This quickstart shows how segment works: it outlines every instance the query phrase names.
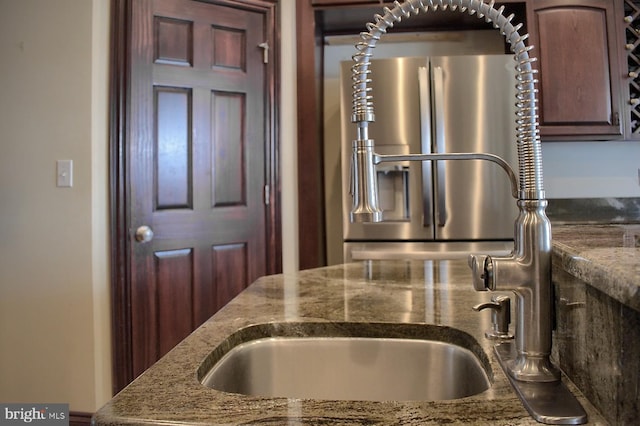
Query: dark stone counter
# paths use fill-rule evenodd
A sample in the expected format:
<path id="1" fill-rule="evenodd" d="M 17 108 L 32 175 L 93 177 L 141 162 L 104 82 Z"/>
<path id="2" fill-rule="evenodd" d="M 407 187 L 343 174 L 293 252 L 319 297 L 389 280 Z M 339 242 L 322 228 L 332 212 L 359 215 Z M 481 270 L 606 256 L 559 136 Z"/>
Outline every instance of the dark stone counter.
<path id="1" fill-rule="evenodd" d="M 472 312 L 472 305 L 489 301 L 493 294 L 475 292 L 470 282 L 471 275 L 465 260 L 397 261 L 369 261 L 303 271 L 295 274 L 268 276 L 258 280 L 99 410 L 94 417 L 95 425 L 163 423 L 237 425 L 243 424 L 262 425 L 290 424 L 329 425 L 439 425 L 443 424 L 538 425 L 528 414 L 510 386 L 492 352 L 493 342 L 484 338 L 484 331 L 490 328 L 490 312 Z M 448 328 L 455 328 L 470 336 L 479 354 L 488 365 L 492 385 L 490 389 L 477 395 L 449 401 L 393 401 L 385 402 L 343 401 L 256 397 L 221 392 L 202 386 L 196 378 L 203 362 L 213 363 L 211 352 L 222 345 L 234 346 L 226 338 L 241 330 L 246 330 L 244 339 L 250 339 L 254 330 L 277 330 L 281 333 L 299 335 L 323 333 L 345 333 L 344 323 L 358 323 L 358 329 L 374 331 L 382 323 L 391 324 L 409 334 L 417 323 L 443 326 L 440 333 L 446 340 Z M 606 424 L 605 420 L 583 396 L 578 395 L 588 413 L 591 424 Z M 576 391 L 574 385 L 564 377 L 571 389 Z"/>
<path id="2" fill-rule="evenodd" d="M 554 242 L 553 261 L 553 276 L 556 304 L 555 312 L 557 325 L 553 335 L 553 357 L 563 370 L 607 419 L 612 424 L 636 424 L 640 410 L 640 225 L 557 225 L 552 228 Z"/>
<path id="3" fill-rule="evenodd" d="M 552 227 L 554 255 L 557 265 L 570 274 L 594 287 L 623 304 L 635 310 L 640 312 L 640 225 L 566 225 Z"/>

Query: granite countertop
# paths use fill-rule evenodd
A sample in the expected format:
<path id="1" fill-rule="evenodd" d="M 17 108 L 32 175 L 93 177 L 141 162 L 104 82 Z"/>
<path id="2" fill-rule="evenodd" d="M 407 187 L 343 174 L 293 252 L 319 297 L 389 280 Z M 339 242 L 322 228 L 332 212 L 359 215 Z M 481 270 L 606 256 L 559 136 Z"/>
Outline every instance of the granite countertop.
<path id="1" fill-rule="evenodd" d="M 565 225 L 552 227 L 553 245 L 553 254 L 560 262 L 564 270 L 606 294 L 621 303 L 635 310 L 640 312 L 640 225 Z"/>
<path id="2" fill-rule="evenodd" d="M 484 331 L 490 327 L 490 312 L 473 312 L 472 306 L 489 300 L 494 293 L 479 293 L 472 289 L 469 270 L 465 260 L 394 260 L 361 262 L 303 271 L 299 273 L 269 276 L 259 279 L 99 410 L 94 417 L 95 424 L 146 424 L 161 423 L 238 425 L 243 424 L 273 425 L 278 424 L 384 425 L 466 424 L 519 425 L 538 424 L 526 412 L 493 355 L 493 342 L 484 338 Z M 221 392 L 202 386 L 197 379 L 197 372 L 205 360 L 210 364 L 216 361 L 211 353 L 239 330 L 243 330 L 244 339 L 261 337 L 268 334 L 294 335 L 348 333 L 349 325 L 356 324 L 361 332 L 376 334 L 384 324 L 391 324 L 409 334 L 416 332 L 414 324 L 430 324 L 440 326 L 446 336 L 448 326 L 466 332 L 477 342 L 476 351 L 489 367 L 492 384 L 490 389 L 477 395 L 450 401 L 392 401 L 388 402 L 342 401 L 256 397 Z M 632 305 L 637 303 L 638 260 L 637 249 L 622 248 L 622 236 L 629 233 L 622 228 L 564 226 L 554 230 L 554 255 L 562 257 L 568 268 L 585 275 L 601 274 L 619 283 L 615 292 Z M 603 418 L 567 379 L 563 377 L 588 412 L 589 424 L 606 424 Z M 594 240 L 597 235 L 609 236 L 613 230 L 612 242 L 596 244 Z M 620 263 L 619 255 L 635 256 L 632 264 Z M 624 290 L 625 284 L 636 290 Z"/>

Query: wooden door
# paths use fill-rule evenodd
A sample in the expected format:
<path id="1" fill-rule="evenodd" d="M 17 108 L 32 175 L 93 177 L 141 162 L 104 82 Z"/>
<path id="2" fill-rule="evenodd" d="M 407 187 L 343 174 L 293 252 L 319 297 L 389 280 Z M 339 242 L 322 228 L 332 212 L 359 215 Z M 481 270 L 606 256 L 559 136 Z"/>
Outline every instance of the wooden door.
<path id="1" fill-rule="evenodd" d="M 129 158 L 128 211 L 129 294 L 130 341 L 132 378 L 137 376 L 254 280 L 267 273 L 268 241 L 274 240 L 267 232 L 266 187 L 269 183 L 268 92 L 265 63 L 269 59 L 265 14 L 258 11 L 189 0 L 137 0 L 129 3 L 132 27 L 129 97 L 130 101 L 127 153 Z"/>
<path id="2" fill-rule="evenodd" d="M 533 29 L 532 33 L 533 55 L 538 57 L 540 74 L 540 132 L 543 137 L 594 138 L 611 138 L 622 134 L 619 116 L 621 105 L 614 4 L 608 0 L 535 0 L 533 4 Z"/>

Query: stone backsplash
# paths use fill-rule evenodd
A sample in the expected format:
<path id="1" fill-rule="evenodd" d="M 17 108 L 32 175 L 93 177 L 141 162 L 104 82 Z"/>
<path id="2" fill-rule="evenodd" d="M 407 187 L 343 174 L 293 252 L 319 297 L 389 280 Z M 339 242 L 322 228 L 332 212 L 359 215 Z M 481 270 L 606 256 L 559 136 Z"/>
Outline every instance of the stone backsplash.
<path id="1" fill-rule="evenodd" d="M 616 224 L 629 223 L 640 223 L 640 198 L 583 198 L 579 199 L 550 199 L 548 207 L 546 209 L 546 213 L 552 223 L 574 224 L 579 223 L 591 224 L 598 223 Z"/>

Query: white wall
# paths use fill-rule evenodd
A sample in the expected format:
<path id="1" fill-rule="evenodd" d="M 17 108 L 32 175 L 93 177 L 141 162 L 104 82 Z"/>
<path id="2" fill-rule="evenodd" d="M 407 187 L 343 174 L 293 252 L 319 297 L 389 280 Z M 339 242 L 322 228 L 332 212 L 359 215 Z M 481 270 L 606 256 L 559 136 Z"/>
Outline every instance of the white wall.
<path id="1" fill-rule="evenodd" d="M 0 402 L 52 402 L 70 403 L 70 410 L 91 412 L 108 400 L 111 388 L 111 363 L 109 304 L 107 196 L 107 95 L 109 2 L 102 0 L 0 0 L 0 343 Z M 71 159 L 74 163 L 74 184 L 72 188 L 56 188 L 55 163 L 57 159 Z"/>
<path id="2" fill-rule="evenodd" d="M 280 145 L 281 162 L 280 166 L 282 199 L 282 240 L 283 272 L 293 272 L 299 269 L 298 219 L 297 158 L 297 129 L 296 120 L 291 118 L 297 116 L 296 53 L 296 13 L 294 0 L 281 0 L 280 5 L 280 13 L 281 57 L 281 89 L 280 124 L 281 138 Z"/>
<path id="3" fill-rule="evenodd" d="M 640 197 L 640 142 L 634 141 L 594 141 L 580 142 L 542 142 L 544 185 L 547 198 L 609 198 Z"/>

